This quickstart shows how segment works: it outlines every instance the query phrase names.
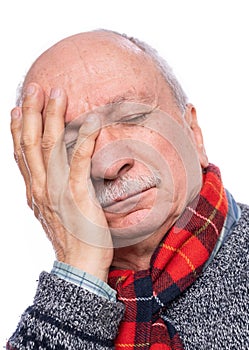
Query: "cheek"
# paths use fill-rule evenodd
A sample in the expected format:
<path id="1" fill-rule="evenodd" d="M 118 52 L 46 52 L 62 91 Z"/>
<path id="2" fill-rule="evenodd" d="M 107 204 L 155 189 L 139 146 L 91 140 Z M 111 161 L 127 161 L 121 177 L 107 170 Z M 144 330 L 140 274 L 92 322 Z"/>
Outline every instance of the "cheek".
<path id="1" fill-rule="evenodd" d="M 178 203 L 179 206 L 184 205 L 192 200 L 199 193 L 202 183 L 201 169 L 197 153 L 190 139 L 183 131 L 178 135 L 175 133 L 170 134 L 161 130 L 160 134 L 153 130 L 145 130 L 140 138 L 146 142 L 147 148 L 152 150 L 150 155 L 146 154 L 144 156 L 159 173 L 162 180 L 159 190 L 161 189 L 165 195 L 172 194 L 172 203 Z"/>
<path id="2" fill-rule="evenodd" d="M 164 161 L 164 164 L 166 168 L 170 168 L 173 176 L 173 178 L 181 176 L 179 175 L 185 173 L 185 160 L 182 155 L 180 151 L 171 143 L 165 139 L 161 137 L 158 137 L 152 141 L 151 144 L 154 149 L 158 152 Z"/>
<path id="3" fill-rule="evenodd" d="M 185 162 L 181 155 L 174 146 L 164 139 L 165 140 L 161 139 L 156 142 L 152 142 L 152 146 L 161 157 L 162 161 L 158 165 L 157 171 L 158 170 L 161 176 L 162 180 L 161 188 L 164 194 L 168 196 L 168 192 L 172 196 L 171 199 L 172 203 L 184 201 L 187 195 L 188 190 L 187 187 L 188 185 L 187 176 L 188 178 Z"/>
<path id="4" fill-rule="evenodd" d="M 131 151 L 133 157 L 137 164 L 143 164 L 142 168 L 146 167 L 148 169 L 156 170 L 161 178 L 167 178 L 167 185 L 169 185 L 169 178 L 172 180 L 171 185 L 177 186 L 177 191 L 181 185 L 185 186 L 186 181 L 185 180 L 186 171 L 185 166 L 186 158 L 182 153 L 182 151 L 164 136 L 155 131 L 150 129 L 145 126 L 141 126 L 137 125 L 137 126 L 122 127 L 122 138 L 127 146 Z"/>
<path id="5" fill-rule="evenodd" d="M 176 146 L 165 137 L 155 132 L 155 131 L 140 127 L 140 129 L 133 135 L 129 135 L 130 139 L 134 139 L 139 140 L 141 144 L 144 144 L 144 148 L 145 152 L 143 154 L 145 158 L 153 164 L 154 163 L 161 167 L 165 164 L 165 168 L 171 168 L 174 173 L 178 173 L 178 171 L 184 169 L 183 165 L 184 159 L 183 161 L 181 153 Z M 161 161 L 159 163 L 157 155 L 160 157 Z M 148 151 L 151 150 L 151 152 Z"/>

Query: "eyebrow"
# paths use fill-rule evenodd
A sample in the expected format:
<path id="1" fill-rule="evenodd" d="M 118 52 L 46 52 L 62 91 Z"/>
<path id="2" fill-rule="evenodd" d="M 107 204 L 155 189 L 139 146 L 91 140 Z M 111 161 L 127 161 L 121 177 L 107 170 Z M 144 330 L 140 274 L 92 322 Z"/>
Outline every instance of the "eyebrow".
<path id="1" fill-rule="evenodd" d="M 155 97 L 147 94 L 142 94 L 144 95 L 140 96 L 140 100 L 138 101 L 134 95 L 129 89 L 128 91 L 122 94 L 123 95 L 118 95 L 112 98 L 108 101 L 106 105 L 112 106 L 113 105 L 117 105 L 123 102 L 133 102 L 149 104 L 150 105 L 154 103 L 155 101 Z M 65 126 L 66 126 L 71 123 L 71 121 L 69 122 L 65 122 Z M 157 105 L 153 107 L 155 108 Z"/>
<path id="2" fill-rule="evenodd" d="M 134 95 L 134 92 L 130 90 L 127 91 L 121 95 L 118 95 L 111 99 L 110 99 L 108 104 L 117 104 L 123 102 L 131 102 L 146 103 L 150 104 L 154 102 L 155 100 L 155 96 L 153 96 L 146 94 L 141 94 L 141 96 L 138 96 Z M 138 102 L 137 97 L 139 97 L 139 101 Z"/>

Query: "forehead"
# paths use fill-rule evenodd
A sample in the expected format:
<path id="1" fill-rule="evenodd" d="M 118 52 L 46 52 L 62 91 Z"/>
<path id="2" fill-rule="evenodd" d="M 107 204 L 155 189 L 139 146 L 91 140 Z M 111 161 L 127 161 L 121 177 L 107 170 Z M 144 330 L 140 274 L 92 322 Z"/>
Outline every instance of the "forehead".
<path id="1" fill-rule="evenodd" d="M 148 103 L 154 105 L 158 103 L 159 95 L 162 91 L 162 85 L 164 85 L 164 93 L 170 99 L 171 95 L 164 80 L 153 63 L 152 59 L 134 44 L 127 39 L 117 35 L 108 33 L 96 32 L 98 33 L 85 33 L 65 39 L 55 45 L 40 56 L 31 68 L 27 76 L 25 83 L 33 81 L 38 82 L 44 89 L 48 97 L 51 87 L 62 87 L 66 90 L 68 97 L 68 106 L 66 120 L 68 122 L 76 118 L 81 114 L 89 111 L 97 107 L 111 103 L 126 101 Z"/>

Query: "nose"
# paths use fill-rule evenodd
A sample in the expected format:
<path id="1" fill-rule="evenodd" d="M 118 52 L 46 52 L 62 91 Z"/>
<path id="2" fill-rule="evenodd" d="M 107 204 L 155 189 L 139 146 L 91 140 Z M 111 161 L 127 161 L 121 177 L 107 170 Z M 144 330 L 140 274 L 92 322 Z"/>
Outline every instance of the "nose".
<path id="1" fill-rule="evenodd" d="M 91 172 L 91 176 L 93 180 L 113 180 L 123 175 L 129 171 L 134 165 L 134 161 L 130 145 L 132 141 L 131 139 L 123 139 L 120 134 L 119 128 L 111 127 L 105 127 L 101 129 L 101 130 L 96 141 L 95 146 L 94 153 L 92 157 Z"/>

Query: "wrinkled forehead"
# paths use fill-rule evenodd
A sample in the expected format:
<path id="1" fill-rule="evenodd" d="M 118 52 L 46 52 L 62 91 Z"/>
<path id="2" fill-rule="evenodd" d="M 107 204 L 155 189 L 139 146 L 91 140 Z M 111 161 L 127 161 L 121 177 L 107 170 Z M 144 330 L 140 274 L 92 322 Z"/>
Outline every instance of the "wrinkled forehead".
<path id="1" fill-rule="evenodd" d="M 92 36 L 75 36 L 62 41 L 48 50 L 38 58 L 31 68 L 26 77 L 25 84 L 32 81 L 39 83 L 44 89 L 48 100 L 49 92 L 52 87 L 62 87 L 66 90 L 68 97 L 68 105 L 66 119 L 67 122 L 92 109 L 99 106 L 122 101 L 138 102 L 154 104 L 157 98 L 159 81 L 161 77 L 150 57 L 135 45 L 128 40 L 116 35 L 106 37 L 100 33 Z"/>

